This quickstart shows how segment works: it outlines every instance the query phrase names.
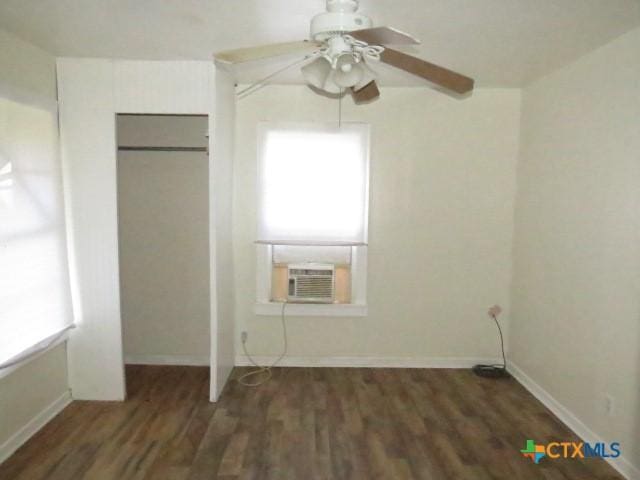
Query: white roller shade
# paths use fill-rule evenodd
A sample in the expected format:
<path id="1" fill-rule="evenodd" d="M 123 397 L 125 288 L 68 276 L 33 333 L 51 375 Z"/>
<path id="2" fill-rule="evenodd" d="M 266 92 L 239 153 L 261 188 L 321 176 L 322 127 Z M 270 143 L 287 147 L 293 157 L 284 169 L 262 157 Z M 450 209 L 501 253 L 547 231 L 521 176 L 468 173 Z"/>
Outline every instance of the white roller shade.
<path id="1" fill-rule="evenodd" d="M 369 126 L 364 124 L 345 124 L 341 126 L 318 124 L 299 125 L 283 124 L 260 124 L 258 135 L 258 243 L 297 245 L 363 245 L 367 243 L 368 175 L 369 158 Z"/>
<path id="2" fill-rule="evenodd" d="M 0 97 L 0 368 L 14 363 L 45 343 L 71 325 L 72 318 L 63 213 L 62 186 L 58 153 L 57 122 L 55 110 L 23 104 Z"/>

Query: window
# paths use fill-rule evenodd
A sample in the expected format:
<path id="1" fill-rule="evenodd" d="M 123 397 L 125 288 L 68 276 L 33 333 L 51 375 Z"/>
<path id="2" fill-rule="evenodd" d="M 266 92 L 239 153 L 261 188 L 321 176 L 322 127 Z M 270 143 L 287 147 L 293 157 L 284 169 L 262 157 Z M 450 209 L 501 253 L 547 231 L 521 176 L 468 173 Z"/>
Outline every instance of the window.
<path id="1" fill-rule="evenodd" d="M 260 124 L 258 132 L 258 306 L 257 313 L 277 313 L 268 305 L 293 298 L 289 289 L 290 276 L 289 267 L 293 265 L 329 264 L 334 266 L 333 305 L 309 305 L 293 309 L 292 313 L 363 314 L 365 307 L 368 198 L 369 126 L 364 124 L 324 125 Z"/>
<path id="2" fill-rule="evenodd" d="M 57 149 L 57 131 L 55 111 L 0 98 L 0 375 L 36 348 L 45 345 L 71 325 L 72 319 L 63 214 L 62 187 Z"/>

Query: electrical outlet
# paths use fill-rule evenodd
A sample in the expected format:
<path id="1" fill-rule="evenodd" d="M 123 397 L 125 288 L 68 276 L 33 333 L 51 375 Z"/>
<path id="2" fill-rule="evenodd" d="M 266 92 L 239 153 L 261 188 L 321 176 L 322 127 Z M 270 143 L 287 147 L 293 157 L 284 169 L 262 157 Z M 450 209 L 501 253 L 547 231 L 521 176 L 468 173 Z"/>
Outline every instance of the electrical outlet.
<path id="1" fill-rule="evenodd" d="M 246 342 L 248 338 L 248 333 L 246 331 L 242 331 L 241 334 L 241 339 L 242 343 L 246 343 Z"/>
<path id="2" fill-rule="evenodd" d="M 615 412 L 615 401 L 613 397 L 609 394 L 605 394 L 605 410 L 608 416 L 613 416 Z"/>

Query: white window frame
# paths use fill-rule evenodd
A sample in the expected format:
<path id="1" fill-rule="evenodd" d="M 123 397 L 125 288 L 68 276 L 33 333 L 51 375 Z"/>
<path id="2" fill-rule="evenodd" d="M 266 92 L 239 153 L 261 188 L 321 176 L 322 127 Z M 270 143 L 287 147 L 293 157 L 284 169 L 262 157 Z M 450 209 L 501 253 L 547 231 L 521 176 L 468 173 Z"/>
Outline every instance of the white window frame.
<path id="1" fill-rule="evenodd" d="M 368 315 L 367 298 L 367 272 L 368 248 L 366 244 L 351 246 L 351 302 L 347 304 L 326 304 L 290 303 L 287 307 L 287 313 L 294 316 L 364 317 Z M 273 245 L 260 243 L 256 243 L 256 301 L 254 307 L 254 314 L 265 316 L 280 316 L 282 309 L 282 303 L 271 301 L 272 293 Z M 367 212 L 365 231 L 367 230 L 368 216 Z M 365 205 L 366 210 L 368 213 L 368 205 Z"/>

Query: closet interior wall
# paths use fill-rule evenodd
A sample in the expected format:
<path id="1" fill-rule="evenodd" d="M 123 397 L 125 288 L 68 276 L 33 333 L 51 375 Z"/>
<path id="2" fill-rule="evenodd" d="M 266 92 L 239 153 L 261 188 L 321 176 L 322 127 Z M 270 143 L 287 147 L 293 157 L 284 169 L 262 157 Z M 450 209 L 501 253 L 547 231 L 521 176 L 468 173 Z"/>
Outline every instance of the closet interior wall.
<path id="1" fill-rule="evenodd" d="M 118 216 L 121 304 L 124 343 L 125 363 L 209 365 L 210 331 L 208 190 L 208 124 L 206 115 L 117 115 L 118 166 Z"/>

